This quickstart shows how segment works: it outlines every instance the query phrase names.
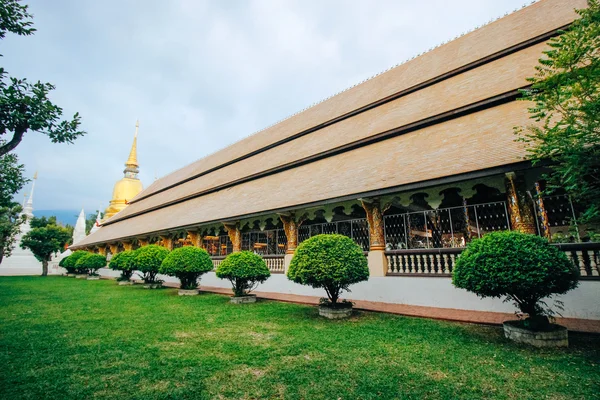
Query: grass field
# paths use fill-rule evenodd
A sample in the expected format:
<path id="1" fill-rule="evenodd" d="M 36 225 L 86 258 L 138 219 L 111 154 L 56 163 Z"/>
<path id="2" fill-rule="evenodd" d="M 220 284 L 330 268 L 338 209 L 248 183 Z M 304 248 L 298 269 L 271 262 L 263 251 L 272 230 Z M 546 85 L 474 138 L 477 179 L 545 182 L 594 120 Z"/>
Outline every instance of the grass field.
<path id="1" fill-rule="evenodd" d="M 208 294 L 192 297 L 178 297 L 175 289 L 147 290 L 140 287 L 117 286 L 115 281 L 89 281 L 58 277 L 1 277 L 0 282 L 0 399 L 364 399 L 600 399 L 600 338 L 596 336 L 571 335 L 571 348 L 564 350 L 538 350 L 505 341 L 499 328 L 437 321 L 373 313 L 360 312 L 348 321 L 329 321 L 318 317 L 316 307 L 267 301 L 246 305 L 229 304 L 227 296 Z"/>

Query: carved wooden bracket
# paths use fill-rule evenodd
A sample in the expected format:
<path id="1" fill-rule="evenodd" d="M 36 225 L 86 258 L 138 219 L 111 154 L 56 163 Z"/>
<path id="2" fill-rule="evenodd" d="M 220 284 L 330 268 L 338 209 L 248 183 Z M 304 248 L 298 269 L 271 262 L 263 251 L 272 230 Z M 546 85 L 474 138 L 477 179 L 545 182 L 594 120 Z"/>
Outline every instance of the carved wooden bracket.
<path id="1" fill-rule="evenodd" d="M 223 223 L 224 228 L 228 234 L 233 246 L 233 252 L 237 252 L 241 251 L 242 237 L 240 229 L 239 222 L 235 223 Z"/>
<path id="2" fill-rule="evenodd" d="M 363 207 L 367 215 L 367 220 L 369 225 L 370 241 L 370 251 L 379 250 L 385 250 L 385 241 L 383 217 L 383 212 L 378 198 L 373 198 L 371 199 L 360 199 L 362 207 Z"/>

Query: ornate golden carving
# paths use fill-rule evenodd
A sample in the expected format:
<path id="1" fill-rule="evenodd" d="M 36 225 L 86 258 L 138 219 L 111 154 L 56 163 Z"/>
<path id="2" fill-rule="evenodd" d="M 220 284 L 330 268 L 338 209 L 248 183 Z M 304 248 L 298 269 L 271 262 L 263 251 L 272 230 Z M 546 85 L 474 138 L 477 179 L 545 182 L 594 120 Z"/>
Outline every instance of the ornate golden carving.
<path id="1" fill-rule="evenodd" d="M 512 229 L 526 233 L 535 234 L 536 232 L 534 218 L 530 201 L 527 201 L 526 195 L 517 189 L 516 177 L 516 173 L 506 173 L 507 180 L 506 183 L 508 202 L 508 207 Z"/>
<path id="2" fill-rule="evenodd" d="M 187 237 L 193 247 L 203 248 L 203 237 L 199 232 L 195 231 L 187 231 Z"/>
<path id="3" fill-rule="evenodd" d="M 239 222 L 234 224 L 223 224 L 224 228 L 228 234 L 229 237 L 232 243 L 233 248 L 233 252 L 237 252 L 241 251 L 242 246 L 242 235 L 240 229 Z"/>
<path id="4" fill-rule="evenodd" d="M 99 246 L 98 249 L 98 254 L 100 254 L 104 256 L 106 256 L 106 247 L 104 246 Z"/>
<path id="5" fill-rule="evenodd" d="M 122 242 L 124 250 L 129 251 L 133 249 L 133 243 L 130 241 L 125 241 L 123 242 Z"/>
<path id="6" fill-rule="evenodd" d="M 384 229 L 383 214 L 389 206 L 389 205 L 382 209 L 379 198 L 374 198 L 372 199 L 361 199 L 361 204 L 367 215 L 367 220 L 369 225 L 370 241 L 370 251 L 379 250 L 385 250 L 385 238 Z"/>
<path id="7" fill-rule="evenodd" d="M 149 240 L 147 239 L 138 239 L 138 242 L 140 246 L 141 247 L 149 245 Z"/>
<path id="8" fill-rule="evenodd" d="M 109 244 L 110 253 L 113 255 L 117 254 L 118 252 L 118 244 Z"/>
<path id="9" fill-rule="evenodd" d="M 161 245 L 169 250 L 172 250 L 173 246 L 173 240 L 171 237 L 167 236 L 160 236 L 161 242 L 162 242 Z"/>
<path id="10" fill-rule="evenodd" d="M 279 217 L 282 222 L 284 227 L 284 231 L 287 239 L 286 254 L 293 254 L 298 245 L 298 229 L 305 220 L 305 215 L 296 220 L 296 216 L 294 212 L 287 214 L 280 214 Z"/>
<path id="11" fill-rule="evenodd" d="M 537 213 L 539 218 L 541 231 L 540 234 L 545 237 L 549 239 L 551 238 L 550 231 L 550 227 L 547 213 L 542 196 L 542 192 L 541 187 L 539 182 L 535 182 L 536 196 L 537 209 Z"/>

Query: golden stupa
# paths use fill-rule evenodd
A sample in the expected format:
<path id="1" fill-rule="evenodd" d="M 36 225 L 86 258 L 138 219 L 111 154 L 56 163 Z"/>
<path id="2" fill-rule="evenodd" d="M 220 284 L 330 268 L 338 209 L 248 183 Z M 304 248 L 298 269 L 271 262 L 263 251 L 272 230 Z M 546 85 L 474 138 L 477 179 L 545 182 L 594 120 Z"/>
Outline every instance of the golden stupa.
<path id="1" fill-rule="evenodd" d="M 109 205 L 105 211 L 105 220 L 110 218 L 122 210 L 128 205 L 128 201 L 135 197 L 139 193 L 143 190 L 142 182 L 138 179 L 137 175 L 139 172 L 139 165 L 137 161 L 137 137 L 139 126 L 139 120 L 136 124 L 135 135 L 129 156 L 125 164 L 124 176 L 121 180 L 117 181 L 114 187 L 112 198 Z"/>

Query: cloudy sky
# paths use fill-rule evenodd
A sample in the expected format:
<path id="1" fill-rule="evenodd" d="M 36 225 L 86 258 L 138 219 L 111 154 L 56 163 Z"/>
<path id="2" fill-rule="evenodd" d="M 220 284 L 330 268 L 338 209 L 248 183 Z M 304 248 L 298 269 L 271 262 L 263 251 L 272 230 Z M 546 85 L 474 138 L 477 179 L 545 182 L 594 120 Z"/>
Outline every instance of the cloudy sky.
<path id="1" fill-rule="evenodd" d="M 51 98 L 70 115 L 79 110 L 87 134 L 73 145 L 53 144 L 43 135 L 30 132 L 17 149 L 29 175 L 39 171 L 34 205 L 36 209 L 77 209 L 84 207 L 89 211 L 108 206 L 114 182 L 120 178 L 132 141 L 136 119 L 140 120 L 138 151 L 142 181 L 146 187 L 154 180 L 227 145 L 435 45 L 522 6 L 524 0 L 426 0 L 422 1 L 402 0 L 211 0 L 26 0 L 34 17 L 36 35 L 28 37 L 8 36 L 0 45 L 3 65 L 11 75 L 50 82 L 58 86 Z"/>

